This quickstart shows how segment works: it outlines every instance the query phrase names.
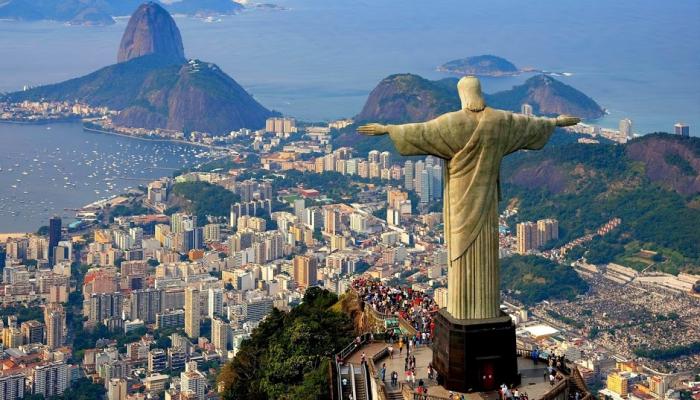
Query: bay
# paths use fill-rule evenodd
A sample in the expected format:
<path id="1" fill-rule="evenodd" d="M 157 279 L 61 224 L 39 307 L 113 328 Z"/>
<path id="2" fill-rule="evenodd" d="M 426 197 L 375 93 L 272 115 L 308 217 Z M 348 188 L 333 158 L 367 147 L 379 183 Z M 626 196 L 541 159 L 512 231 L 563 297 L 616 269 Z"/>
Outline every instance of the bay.
<path id="1" fill-rule="evenodd" d="M 200 161 L 197 157 L 204 150 L 193 146 L 164 142 L 150 141 L 84 131 L 79 123 L 67 123 L 40 125 L 8 124 L 0 122 L 0 143 L 11 143 L 11 146 L 0 146 L 0 232 L 33 232 L 43 225 L 47 225 L 49 217 L 56 215 L 70 219 L 76 214 L 73 210 L 99 199 L 110 197 L 159 177 L 171 175 L 174 170 Z"/>
<path id="2" fill-rule="evenodd" d="M 632 118 L 635 132 L 670 131 L 678 120 L 690 124 L 692 136 L 700 133 L 700 24 L 700 2 L 693 0 L 656 1 L 648 0 L 589 1 L 569 0 L 463 2 L 456 0 L 415 1 L 411 0 L 282 0 L 276 2 L 283 10 L 253 8 L 211 24 L 196 18 L 175 16 L 183 37 L 187 56 L 217 63 L 267 107 L 304 120 L 321 121 L 357 115 L 372 87 L 389 74 L 408 72 L 435 79 L 447 76 L 435 71 L 436 66 L 453 59 L 484 53 L 505 57 L 519 66 L 572 74 L 557 78 L 590 95 L 611 113 L 597 122 L 604 127 L 616 127 L 620 118 Z M 53 214 L 73 215 L 64 208 L 74 208 L 105 196 L 105 183 L 86 178 L 92 171 L 81 164 L 92 158 L 114 176 L 133 178 L 154 178 L 170 172 L 150 168 L 155 153 L 163 158 L 156 162 L 166 167 L 194 162 L 195 149 L 174 144 L 148 143 L 120 137 L 83 132 L 77 124 L 48 125 L 0 125 L 0 232 L 37 229 Z M 66 80 L 114 63 L 127 17 L 108 27 L 69 26 L 51 21 L 31 22 L 0 21 L 0 91 L 20 90 L 24 85 L 34 86 Z M 528 78 L 524 76 L 482 79 L 487 93 L 510 88 Z M 137 181 L 116 179 L 114 189 L 134 186 Z M 66 177 L 77 186 L 53 185 Z M 18 163 L 17 171 L 6 172 Z"/>

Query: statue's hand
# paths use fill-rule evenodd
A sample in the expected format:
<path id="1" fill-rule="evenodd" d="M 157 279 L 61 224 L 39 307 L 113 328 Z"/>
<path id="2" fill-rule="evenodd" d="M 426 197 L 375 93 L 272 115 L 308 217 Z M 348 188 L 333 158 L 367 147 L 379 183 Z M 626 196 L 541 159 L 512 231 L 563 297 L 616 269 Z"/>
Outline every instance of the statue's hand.
<path id="1" fill-rule="evenodd" d="M 582 120 L 580 118 L 566 115 L 561 115 L 556 118 L 556 126 L 560 127 L 564 127 L 571 126 L 578 124 Z"/>
<path id="2" fill-rule="evenodd" d="M 371 136 L 376 136 L 383 135 L 388 133 L 388 127 L 385 125 L 373 123 L 361 126 L 356 130 L 361 134 Z"/>

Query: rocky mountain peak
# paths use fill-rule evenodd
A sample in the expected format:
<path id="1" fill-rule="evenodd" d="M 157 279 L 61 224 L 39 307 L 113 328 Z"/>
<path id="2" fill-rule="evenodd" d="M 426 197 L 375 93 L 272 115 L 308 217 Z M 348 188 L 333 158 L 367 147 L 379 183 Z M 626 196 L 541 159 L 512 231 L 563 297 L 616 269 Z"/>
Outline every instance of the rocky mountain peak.
<path id="1" fill-rule="evenodd" d="M 172 62 L 185 62 L 184 49 L 180 32 L 175 22 L 169 13 L 157 3 L 152 1 L 140 5 L 131 17 L 122 38 L 118 53 L 118 62 L 122 63 L 145 55 L 156 54 L 165 61 Z"/>

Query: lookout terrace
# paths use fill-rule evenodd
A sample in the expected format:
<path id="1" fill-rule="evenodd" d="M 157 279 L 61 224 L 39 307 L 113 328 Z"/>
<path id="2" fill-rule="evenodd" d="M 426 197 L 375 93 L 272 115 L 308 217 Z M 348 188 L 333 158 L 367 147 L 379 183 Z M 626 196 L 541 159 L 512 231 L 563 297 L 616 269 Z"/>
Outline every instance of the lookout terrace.
<path id="1" fill-rule="evenodd" d="M 483 371 L 480 378 L 489 390 L 479 392 L 469 391 L 462 393 L 447 390 L 442 385 L 443 380 L 433 368 L 433 318 L 439 309 L 430 296 L 407 288 L 390 288 L 369 280 L 357 279 L 341 300 L 342 309 L 353 317 L 358 336 L 334 357 L 331 370 L 334 400 L 398 400 L 506 399 L 510 398 L 540 400 L 593 400 L 578 369 L 562 355 L 554 354 L 541 349 L 536 341 L 518 338 L 516 349 L 520 385 L 508 385 L 495 381 L 488 371 Z M 467 345 L 479 346 L 479 342 Z"/>

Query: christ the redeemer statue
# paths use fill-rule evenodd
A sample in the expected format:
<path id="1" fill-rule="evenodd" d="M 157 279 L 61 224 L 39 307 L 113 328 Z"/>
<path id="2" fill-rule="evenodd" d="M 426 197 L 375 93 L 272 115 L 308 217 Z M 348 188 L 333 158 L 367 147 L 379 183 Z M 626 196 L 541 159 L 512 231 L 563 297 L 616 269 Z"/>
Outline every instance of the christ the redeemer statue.
<path id="1" fill-rule="evenodd" d="M 433 155 L 446 161 L 444 176 L 444 225 L 449 257 L 447 312 L 457 320 L 470 320 L 500 317 L 498 203 L 500 192 L 499 173 L 502 157 L 521 149 L 540 150 L 547 142 L 555 127 L 571 126 L 581 121 L 575 117 L 539 118 L 486 107 L 478 79 L 474 77 L 463 77 L 457 85 L 462 105 L 461 110 L 444 114 L 428 122 L 399 125 L 368 124 L 358 128 L 358 132 L 367 135 L 389 135 L 401 155 Z"/>

